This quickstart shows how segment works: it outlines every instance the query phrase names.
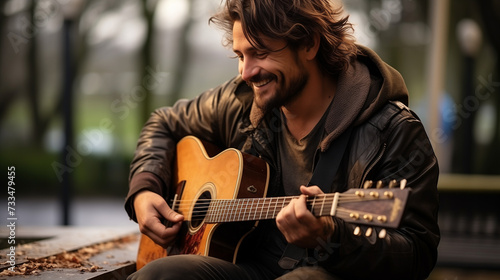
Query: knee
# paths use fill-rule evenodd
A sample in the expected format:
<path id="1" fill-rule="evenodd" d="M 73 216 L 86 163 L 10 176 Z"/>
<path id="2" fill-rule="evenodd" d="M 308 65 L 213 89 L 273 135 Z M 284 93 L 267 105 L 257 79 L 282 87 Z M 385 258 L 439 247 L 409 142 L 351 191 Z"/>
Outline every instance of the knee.
<path id="1" fill-rule="evenodd" d="M 343 280 L 329 273 L 324 269 L 320 267 L 300 267 L 286 274 L 279 278 L 277 279 L 282 280 L 336 280 Z"/>
<path id="2" fill-rule="evenodd" d="M 168 258 L 163 258 L 152 261 L 142 268 L 129 276 L 126 280 L 146 280 L 150 279 L 159 280 L 180 279 L 185 277 L 187 273 L 184 268 L 186 267 L 180 263 L 176 261 L 176 258 L 172 257 L 166 257 Z"/>

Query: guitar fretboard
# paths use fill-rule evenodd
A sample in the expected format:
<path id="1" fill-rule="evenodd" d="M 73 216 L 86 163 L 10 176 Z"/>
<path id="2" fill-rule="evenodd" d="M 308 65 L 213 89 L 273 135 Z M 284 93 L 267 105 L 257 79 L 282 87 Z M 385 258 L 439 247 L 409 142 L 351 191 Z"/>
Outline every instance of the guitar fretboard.
<path id="1" fill-rule="evenodd" d="M 314 216 L 335 216 L 354 223 L 372 225 L 382 225 L 386 227 L 397 227 L 401 218 L 403 209 L 408 195 L 408 191 L 395 189 L 391 190 L 374 189 L 364 190 L 356 190 L 352 189 L 342 193 L 323 194 L 306 198 L 306 203 L 309 210 Z M 196 224 L 205 223 L 217 223 L 274 219 L 282 209 L 289 204 L 291 200 L 299 198 L 298 196 L 284 197 L 225 199 L 200 199 L 196 201 L 174 200 L 172 209 L 184 214 L 188 220 L 192 221 Z"/>
<path id="2" fill-rule="evenodd" d="M 199 201 L 199 205 L 193 210 L 192 219 L 204 219 L 206 223 L 218 223 L 227 222 L 248 221 L 272 219 L 276 218 L 281 209 L 288 205 L 292 199 L 295 199 L 299 197 L 288 196 L 290 197 L 250 198 L 252 199 L 233 199 L 229 200 L 221 199 L 215 199 L 203 201 Z M 337 204 L 335 197 L 340 194 L 326 194 L 313 197 L 307 198 L 307 205 L 309 210 L 316 216 L 320 216 L 333 215 Z"/>

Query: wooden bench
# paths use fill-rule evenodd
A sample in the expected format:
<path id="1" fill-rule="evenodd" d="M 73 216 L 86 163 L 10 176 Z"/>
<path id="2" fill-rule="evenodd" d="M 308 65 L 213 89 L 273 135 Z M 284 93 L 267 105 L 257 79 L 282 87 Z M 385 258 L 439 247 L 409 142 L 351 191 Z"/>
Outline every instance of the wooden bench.
<path id="1" fill-rule="evenodd" d="M 438 187 L 440 195 L 439 223 L 442 237 L 439 249 L 438 266 L 462 267 L 492 269 L 500 269 L 500 176 L 466 175 L 445 175 L 440 176 Z"/>
<path id="2" fill-rule="evenodd" d="M 15 250 L 16 254 L 15 261 L 17 267 L 35 267 L 41 260 L 53 258 L 60 256 L 70 256 L 78 263 L 79 253 L 90 257 L 83 267 L 79 268 L 64 267 L 64 262 L 60 262 L 56 268 L 42 271 L 37 274 L 9 276 L 8 279 L 85 279 L 101 280 L 124 279 L 135 270 L 139 236 L 138 229 L 131 227 L 124 228 L 86 227 L 18 227 L 15 232 L 16 245 Z M 10 247 L 0 250 L 0 270 L 8 270 L 11 265 L 8 262 L 8 255 L 11 251 Z M 2 239 L 9 235 L 9 229 L 5 226 L 0 231 Z M 24 241 L 35 241 L 30 243 L 20 244 Z"/>

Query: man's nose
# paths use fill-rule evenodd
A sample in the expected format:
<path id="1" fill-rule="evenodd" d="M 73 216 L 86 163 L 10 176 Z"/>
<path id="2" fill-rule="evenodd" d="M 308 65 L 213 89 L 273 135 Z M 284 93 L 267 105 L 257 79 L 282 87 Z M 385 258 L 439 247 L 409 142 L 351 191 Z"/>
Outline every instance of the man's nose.
<path id="1" fill-rule="evenodd" d="M 244 61 L 240 61 L 239 66 L 239 72 L 241 76 L 244 81 L 249 82 L 251 79 L 253 77 L 259 73 L 259 67 L 255 62 L 254 60 L 250 59 L 245 59 Z"/>

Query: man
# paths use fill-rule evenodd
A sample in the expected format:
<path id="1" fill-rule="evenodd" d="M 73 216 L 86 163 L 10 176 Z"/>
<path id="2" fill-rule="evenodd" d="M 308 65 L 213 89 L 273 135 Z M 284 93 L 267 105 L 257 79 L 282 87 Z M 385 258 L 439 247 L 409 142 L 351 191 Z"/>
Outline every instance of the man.
<path id="1" fill-rule="evenodd" d="M 173 107 L 157 109 L 143 128 L 131 167 L 130 188 L 125 207 L 131 218 L 139 223 L 141 231 L 157 243 L 167 248 L 175 238 L 185 217 L 171 210 L 163 198 L 172 199 L 175 186 L 170 185 L 176 144 L 183 136 L 192 135 L 223 148 L 233 147 L 264 159 L 270 166 L 271 174 L 267 196 L 303 194 L 281 210 L 275 220 L 263 222 L 244 240 L 235 264 L 206 256 L 182 255 L 170 256 L 150 263 L 133 275 L 129 279 L 414 279 L 426 279 L 435 264 L 439 239 L 437 220 L 438 199 L 436 186 L 438 175 L 437 162 L 421 123 L 406 106 L 408 94 L 402 77 L 369 49 L 356 45 L 348 33 L 351 27 L 345 17 L 326 0 L 228 0 L 221 12 L 210 20 L 226 30 L 227 45 L 231 46 L 239 61 L 239 76 L 191 100 L 178 101 Z M 400 229 L 388 230 L 385 239 L 375 235 L 353 235 L 355 226 L 335 217 L 314 217 L 306 208 L 306 197 L 326 192 L 343 192 L 349 188 L 362 188 L 364 180 L 387 181 L 406 179 L 408 188 L 412 190 Z M 349 140 L 339 156 L 340 167 L 325 175 L 334 176 L 332 186 L 307 186 L 320 157 L 333 146 L 339 144 L 335 141 L 346 134 Z M 166 227 L 160 221 L 164 218 L 173 225 Z M 285 257 L 297 261 L 290 263 L 281 262 Z"/>

